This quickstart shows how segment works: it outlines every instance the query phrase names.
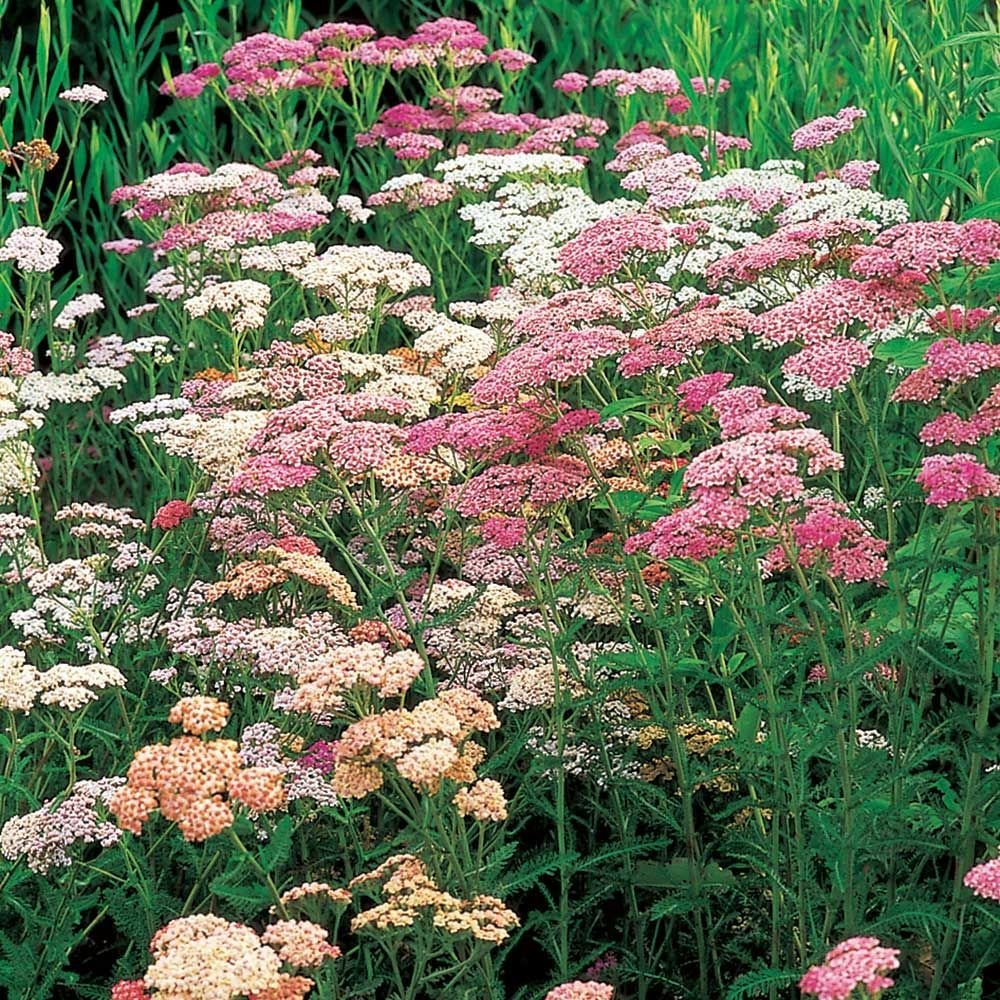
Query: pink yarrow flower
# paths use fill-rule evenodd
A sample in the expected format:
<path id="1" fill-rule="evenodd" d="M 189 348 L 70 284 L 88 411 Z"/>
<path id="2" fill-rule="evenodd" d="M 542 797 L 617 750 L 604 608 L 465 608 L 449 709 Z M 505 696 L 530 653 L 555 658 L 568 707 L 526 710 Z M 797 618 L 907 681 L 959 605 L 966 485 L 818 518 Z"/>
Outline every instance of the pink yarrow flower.
<path id="1" fill-rule="evenodd" d="M 822 116 L 801 126 L 792 133 L 792 145 L 794 150 L 813 149 L 828 145 L 841 135 L 853 130 L 855 121 L 865 117 L 867 113 L 863 110 L 852 106 L 841 109 L 835 116 Z"/>
<path id="2" fill-rule="evenodd" d="M 481 533 L 485 541 L 490 542 L 502 550 L 515 549 L 525 541 L 527 525 L 525 518 L 496 516 L 487 519 L 481 526 Z"/>
<path id="3" fill-rule="evenodd" d="M 803 993 L 814 995 L 820 1000 L 849 1000 L 857 986 L 863 986 L 871 996 L 878 996 L 881 991 L 894 985 L 894 980 L 884 974 L 899 967 L 899 950 L 882 946 L 878 938 L 870 937 L 855 937 L 846 940 L 827 953 L 824 964 L 811 967 L 801 979 L 799 985 Z"/>
<path id="4" fill-rule="evenodd" d="M 934 455 L 926 457 L 916 478 L 927 494 L 926 504 L 940 507 L 977 498 L 1000 496 L 1000 477 L 988 471 L 973 455 L 966 453 L 957 453 L 953 455 Z"/>
<path id="5" fill-rule="evenodd" d="M 167 531 L 177 527 L 180 523 L 193 515 L 194 511 L 192 506 L 185 501 L 177 499 L 168 502 L 157 511 L 152 521 L 152 526 L 161 530 Z"/>
<path id="6" fill-rule="evenodd" d="M 925 281 L 931 276 L 955 264 L 984 267 L 1000 258 L 1000 222 L 988 219 L 974 219 L 964 223 L 956 223 L 948 221 L 903 223 L 892 227 L 879 234 L 871 245 L 863 248 L 851 265 L 852 272 L 866 278 L 894 278 L 901 277 Z"/>
<path id="7" fill-rule="evenodd" d="M 101 245 L 103 250 L 125 256 L 138 250 L 145 245 L 142 240 L 127 238 L 122 238 L 114 240 L 106 241 Z"/>
<path id="8" fill-rule="evenodd" d="M 584 74 L 573 72 L 567 72 L 553 82 L 553 88 L 568 94 L 573 94 L 582 92 L 589 84 L 588 78 Z"/>
<path id="9" fill-rule="evenodd" d="M 639 212 L 633 214 L 603 219 L 585 229 L 561 248 L 559 254 L 561 268 L 583 284 L 591 285 L 620 271 L 628 259 L 667 252 L 681 245 L 693 245 L 707 226 L 695 224 L 684 226 L 669 225 L 659 216 L 650 212 Z"/>
<path id="10" fill-rule="evenodd" d="M 983 898 L 1000 902 L 1000 858 L 995 858 L 971 869 L 964 877 L 963 882 L 975 894 Z"/>
<path id="11" fill-rule="evenodd" d="M 593 982 L 586 982 L 577 980 L 556 987 L 547 994 L 545 1000 L 612 1000 L 614 993 L 614 987 L 608 984 Z"/>

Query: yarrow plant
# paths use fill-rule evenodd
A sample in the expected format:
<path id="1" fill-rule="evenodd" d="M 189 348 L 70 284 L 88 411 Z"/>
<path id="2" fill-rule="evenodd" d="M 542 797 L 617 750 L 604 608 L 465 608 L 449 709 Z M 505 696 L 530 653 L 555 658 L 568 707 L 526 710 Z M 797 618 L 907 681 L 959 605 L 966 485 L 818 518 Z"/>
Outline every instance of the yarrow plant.
<path id="1" fill-rule="evenodd" d="M 935 211 L 899 199 L 895 166 L 874 159 L 896 106 L 840 107 L 817 85 L 796 106 L 830 111 L 794 128 L 779 125 L 793 81 L 774 74 L 769 106 L 749 102 L 746 73 L 720 74 L 741 34 L 679 7 L 659 36 L 691 58 L 672 66 L 567 61 L 494 11 L 479 24 L 443 15 L 396 37 L 367 24 L 316 21 L 263 4 L 260 33 L 223 39 L 204 12 L 184 11 L 154 105 L 122 92 L 140 63 L 102 77 L 109 91 L 54 70 L 39 114 L 21 72 L 0 89 L 0 569 L 5 611 L 0 638 L 0 980 L 16 1000 L 76 995 L 129 1000 L 345 1000 L 349 997 L 590 1000 L 811 995 L 824 1000 L 986 996 L 997 960 L 997 596 L 1000 592 L 1000 314 L 996 302 L 1000 223 L 963 210 L 980 176 Z M 106 119 L 134 140 L 114 171 L 79 172 L 110 143 Z M 964 71 L 976 32 L 940 48 L 962 64 L 934 78 L 926 102 Z M 962 116 L 945 127 L 975 139 L 978 90 L 961 75 Z M 113 13 L 137 40 L 167 37 L 130 4 Z M 94 190 L 111 192 L 86 226 L 66 224 Z M 770 35 L 758 58 L 778 65 Z"/>

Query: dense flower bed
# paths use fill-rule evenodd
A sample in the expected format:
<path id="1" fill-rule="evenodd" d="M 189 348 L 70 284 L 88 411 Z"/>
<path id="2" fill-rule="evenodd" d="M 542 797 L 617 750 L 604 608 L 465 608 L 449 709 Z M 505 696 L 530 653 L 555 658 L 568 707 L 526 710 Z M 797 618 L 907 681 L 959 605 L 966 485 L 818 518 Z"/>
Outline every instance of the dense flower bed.
<path id="1" fill-rule="evenodd" d="M 20 224 L 0 234 L 0 278 L 13 304 L 0 335 L 0 559 L 9 623 L 0 652 L 0 709 L 4 710 L 0 970 L 14 997 L 110 996 L 118 1000 L 289 1000 L 302 997 L 587 998 L 815 996 L 823 999 L 986 996 L 997 974 L 999 767 L 996 706 L 1000 393 L 997 221 L 912 219 L 906 203 L 881 196 L 853 106 L 804 124 L 787 138 L 789 159 L 756 163 L 749 141 L 713 127 L 729 82 L 656 67 L 561 76 L 566 112 L 552 118 L 506 107 L 510 81 L 534 62 L 528 53 L 492 46 L 473 24 L 443 17 L 400 39 L 359 24 L 326 24 L 292 39 L 261 33 L 166 78 L 161 93 L 184 102 L 210 102 L 260 144 L 256 163 L 183 162 L 114 190 L 123 225 L 103 246 L 144 281 L 145 298 L 101 336 L 102 289 L 65 284 L 43 210 L 60 158 L 41 137 L 4 137 L 5 183 Z M 133 495 L 73 494 L 73 475 L 94 434 L 129 458 Z M 87 85 L 63 93 L 68 136 L 107 96 Z M 347 187 L 328 136 L 345 134 L 369 187 Z M 52 943 L 41 964 L 31 944 L 41 927 Z"/>

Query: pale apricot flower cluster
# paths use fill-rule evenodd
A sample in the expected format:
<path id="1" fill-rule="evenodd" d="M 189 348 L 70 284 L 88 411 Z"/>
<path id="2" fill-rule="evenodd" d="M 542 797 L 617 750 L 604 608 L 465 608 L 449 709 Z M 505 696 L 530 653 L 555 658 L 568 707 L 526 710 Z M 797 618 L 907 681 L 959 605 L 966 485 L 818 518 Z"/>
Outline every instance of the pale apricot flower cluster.
<path id="1" fill-rule="evenodd" d="M 560 985 L 552 990 L 546 995 L 545 1000 L 612 1000 L 614 993 L 614 988 L 610 984 L 588 981 L 582 981 L 578 980 Z"/>
<path id="2" fill-rule="evenodd" d="M 493 779 L 480 779 L 467 788 L 459 789 L 453 800 L 459 814 L 464 817 L 471 816 L 475 819 L 484 822 L 488 821 L 501 822 L 507 818 L 507 801 L 502 786 Z"/>
<path id="3" fill-rule="evenodd" d="M 424 661 L 411 649 L 388 653 L 380 644 L 364 642 L 355 645 L 334 648 L 309 661 L 296 672 L 297 688 L 291 697 L 291 707 L 296 711 L 318 714 L 340 710 L 344 704 L 344 694 L 359 685 L 365 685 L 376 690 L 380 697 L 386 698 L 403 695 L 424 668 Z"/>
<path id="4" fill-rule="evenodd" d="M 469 934 L 475 939 L 493 944 L 502 943 L 509 935 L 510 930 L 519 925 L 518 917 L 497 898 L 489 895 L 478 895 L 469 899 L 462 899 L 442 890 L 430 876 L 423 862 L 414 855 L 393 855 L 371 872 L 358 876 L 349 883 L 351 889 L 381 883 L 380 894 L 384 901 L 362 912 L 351 922 L 353 932 L 375 932 L 414 926 L 419 920 L 429 920 L 433 927 L 453 935 Z"/>
<path id="5" fill-rule="evenodd" d="M 220 732 L 225 726 L 230 714 L 230 708 L 228 704 L 210 696 L 192 696 L 183 698 L 173 706 L 168 716 L 168 721 L 180 725 L 185 733 L 197 736 L 210 732 Z"/>
<path id="6" fill-rule="evenodd" d="M 360 607 L 348 580 L 320 556 L 297 552 L 288 552 L 277 547 L 268 547 L 258 551 L 253 559 L 234 565 L 222 579 L 206 588 L 206 599 L 212 603 L 225 596 L 240 600 L 261 593 L 295 578 L 325 590 L 330 599 L 341 606 L 356 610 Z"/>
<path id="7" fill-rule="evenodd" d="M 291 904 L 308 899 L 322 897 L 336 904 L 349 904 L 352 899 L 350 892 L 342 888 L 335 888 L 324 882 L 306 882 L 285 891 L 280 898 L 281 902 L 286 908 Z M 277 907 L 271 907 L 271 913 L 276 912 Z"/>
<path id="8" fill-rule="evenodd" d="M 182 700 L 171 710 L 170 719 L 183 725 L 188 733 L 165 744 L 146 745 L 138 750 L 127 773 L 127 784 L 112 799 L 110 807 L 120 827 L 137 835 L 155 810 L 159 810 L 166 820 L 177 823 L 185 840 L 199 842 L 229 828 L 234 820 L 233 805 L 243 805 L 253 814 L 283 809 L 287 800 L 283 771 L 277 767 L 242 767 L 237 742 L 227 739 L 201 740 L 191 732 L 203 733 L 222 728 L 228 716 L 228 706 L 214 699 L 196 696 Z"/>
<path id="9" fill-rule="evenodd" d="M 451 688 L 440 693 L 437 698 L 425 700 L 412 709 L 399 709 L 366 716 L 346 728 L 336 746 L 332 786 L 337 794 L 346 798 L 361 798 L 383 786 L 385 766 L 392 765 L 398 774 L 419 790 L 435 794 L 445 778 L 464 786 L 477 780 L 476 768 L 486 756 L 483 748 L 468 739 L 473 732 L 488 732 L 500 726 L 492 706 L 472 692 L 462 688 Z"/>

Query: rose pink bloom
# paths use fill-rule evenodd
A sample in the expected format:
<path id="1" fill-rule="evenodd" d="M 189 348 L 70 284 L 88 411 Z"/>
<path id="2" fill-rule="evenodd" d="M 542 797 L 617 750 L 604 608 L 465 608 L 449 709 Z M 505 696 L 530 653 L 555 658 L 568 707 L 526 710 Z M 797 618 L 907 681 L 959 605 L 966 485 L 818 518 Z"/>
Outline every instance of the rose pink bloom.
<path id="1" fill-rule="evenodd" d="M 457 512 L 467 517 L 477 517 L 483 514 L 507 514 L 520 517 L 526 503 L 536 508 L 556 504 L 577 496 L 586 490 L 590 484 L 589 469 L 583 461 L 568 455 L 559 455 L 533 460 L 517 466 L 496 465 L 473 477 L 463 485 L 450 488 L 447 499 Z"/>
<path id="2" fill-rule="evenodd" d="M 480 461 L 497 461 L 511 454 L 523 453 L 529 457 L 540 457 L 561 439 L 590 427 L 598 422 L 599 416 L 596 411 L 586 409 L 572 410 L 565 404 L 555 407 L 531 400 L 504 410 L 483 409 L 465 413 L 444 414 L 416 424 L 409 429 L 407 448 L 417 454 L 425 454 L 441 446 L 454 449 L 465 457 Z"/>
<path id="3" fill-rule="evenodd" d="M 489 61 L 497 63 L 506 72 L 518 72 L 535 63 L 536 59 L 528 53 L 515 49 L 503 48 L 495 51 L 489 56 Z"/>
<path id="4" fill-rule="evenodd" d="M 852 323 L 859 322 L 871 330 L 883 330 L 901 316 L 911 313 L 923 296 L 919 285 L 910 281 L 885 282 L 876 280 L 860 281 L 849 278 L 839 278 L 825 284 L 806 289 L 791 300 L 757 315 L 751 323 L 751 330 L 770 346 L 780 346 L 796 341 L 809 344 L 838 333 Z"/>
<path id="5" fill-rule="evenodd" d="M 761 273 L 785 266 L 797 266 L 814 261 L 821 250 L 825 253 L 835 246 L 845 243 L 853 243 L 856 236 L 866 231 L 875 231 L 875 223 L 853 219 L 813 221 L 781 228 L 771 235 L 716 260 L 706 269 L 706 275 L 712 287 L 727 279 L 750 283 L 758 279 Z"/>
<path id="6" fill-rule="evenodd" d="M 326 22 L 313 29 L 307 30 L 300 36 L 300 40 L 315 44 L 334 42 L 340 45 L 348 46 L 355 43 L 363 42 L 376 36 L 376 29 L 366 24 L 358 24 L 347 22 Z"/>
<path id="7" fill-rule="evenodd" d="M 928 321 L 931 328 L 938 332 L 946 333 L 969 332 L 986 325 L 995 326 L 1000 322 L 1000 314 L 991 309 L 981 308 L 966 309 L 961 306 L 951 306 L 950 308 L 939 310 L 932 315 Z"/>
<path id="8" fill-rule="evenodd" d="M 129 981 L 120 981 L 113 986 L 111 990 L 110 1000 L 151 1000 L 151 996 L 147 991 L 145 987 L 145 982 L 141 979 Z"/>
<path id="9" fill-rule="evenodd" d="M 681 93 L 681 86 L 679 78 L 673 70 L 656 67 L 648 67 L 636 72 L 619 69 L 607 69 L 599 71 L 591 80 L 591 85 L 596 87 L 614 85 L 614 94 L 618 97 L 627 97 L 639 91 L 649 94 L 661 94 L 665 96 L 672 96 Z"/>
<path id="10" fill-rule="evenodd" d="M 946 386 L 960 384 L 1000 367 L 1000 346 L 981 341 L 961 342 L 952 336 L 934 342 L 925 352 L 925 366 L 908 374 L 897 387 L 892 397 L 893 401 L 910 401 L 928 403 L 938 398 Z"/>
<path id="11" fill-rule="evenodd" d="M 500 549 L 505 550 L 515 549 L 523 543 L 526 536 L 527 524 L 524 518 L 495 516 L 487 519 L 481 526 L 481 533 L 485 541 L 490 542 Z"/>
<path id="12" fill-rule="evenodd" d="M 735 531 L 745 524 L 751 513 L 745 502 L 720 490 L 702 495 L 690 506 L 658 519 L 645 531 L 627 539 L 624 546 L 626 553 L 633 554 L 639 551 L 647 551 L 656 559 L 681 558 L 702 561 L 732 548 L 735 543 Z"/>
<path id="13" fill-rule="evenodd" d="M 574 93 L 581 93 L 588 85 L 588 79 L 585 75 L 574 72 L 567 72 L 557 79 L 552 83 L 553 88 L 567 94 Z"/>
<path id="14" fill-rule="evenodd" d="M 727 387 L 734 377 L 731 373 L 719 372 L 713 372 L 690 379 L 678 384 L 676 390 L 681 399 L 681 406 L 687 413 L 696 413 L 711 403 L 720 392 Z"/>
<path id="15" fill-rule="evenodd" d="M 791 525 L 791 541 L 797 563 L 806 569 L 822 565 L 831 577 L 849 583 L 882 583 L 887 566 L 887 541 L 874 537 L 865 524 L 848 516 L 846 507 L 838 502 L 821 498 L 813 498 L 806 501 L 800 510 L 803 519 Z M 789 555 L 783 546 L 778 545 L 765 556 L 763 563 L 766 572 L 773 573 L 790 568 Z"/>
<path id="16" fill-rule="evenodd" d="M 0 330 L 0 374 L 16 377 L 22 377 L 31 373 L 34 369 L 34 358 L 31 351 L 26 348 L 16 346 L 13 335 L 5 331 Z"/>
<path id="17" fill-rule="evenodd" d="M 628 215 L 605 218 L 593 224 L 562 246 L 559 255 L 561 269 L 584 284 L 591 285 L 620 271 L 627 260 L 634 256 L 663 253 L 676 247 L 679 241 L 674 231 L 677 227 L 669 225 L 661 217 L 650 212 L 639 212 Z"/>
<path id="18" fill-rule="evenodd" d="M 212 62 L 198 66 L 190 72 L 178 74 L 167 80 L 159 87 L 159 93 L 166 95 L 173 96 L 179 99 L 192 99 L 198 97 L 204 90 L 207 85 L 208 81 L 218 76 L 220 72 L 220 67 Z"/>
<path id="19" fill-rule="evenodd" d="M 947 221 L 903 223 L 892 227 L 879 234 L 870 246 L 865 247 L 850 266 L 853 273 L 868 278 L 883 278 L 910 277 L 922 281 L 956 263 L 984 267 L 1000 258 L 1000 222 L 988 219 L 974 219 L 961 224 Z"/>
<path id="20" fill-rule="evenodd" d="M 805 486 L 800 471 L 801 462 L 806 459 L 806 469 L 810 476 L 843 468 L 843 457 L 832 449 L 828 440 L 820 431 L 809 428 L 789 429 L 747 433 L 710 448 L 695 457 L 685 469 L 684 484 L 696 498 L 703 495 L 715 495 L 724 489 L 748 504 L 769 507 L 778 503 L 795 500 L 805 494 Z"/>
<path id="21" fill-rule="evenodd" d="M 624 190 L 644 191 L 648 194 L 647 207 L 664 210 L 684 206 L 697 187 L 701 177 L 701 164 L 694 157 L 684 153 L 670 154 L 656 157 L 649 163 L 631 171 L 621 180 Z M 609 170 L 615 164 L 613 160 L 609 165 Z M 644 148 L 648 150 L 648 144 L 644 143 Z M 619 160 L 624 158 L 620 153 Z"/>
<path id="22" fill-rule="evenodd" d="M 165 531 L 175 528 L 183 521 L 192 516 L 194 512 L 193 507 L 185 501 L 177 499 L 168 502 L 157 510 L 152 521 L 152 526 Z"/>
<path id="23" fill-rule="evenodd" d="M 867 189 L 871 187 L 871 181 L 874 174 L 879 171 L 880 165 L 875 161 L 868 161 L 852 160 L 844 164 L 834 172 L 836 177 L 852 188 L 861 189 Z"/>
<path id="24" fill-rule="evenodd" d="M 995 901 L 1000 901 L 1000 857 L 981 864 L 971 869 L 964 877 L 963 882 L 969 888 L 978 896 Z"/>
<path id="25" fill-rule="evenodd" d="M 702 353 L 713 344 L 731 344 L 743 340 L 753 315 L 741 309 L 695 308 L 672 317 L 630 340 L 628 349 L 619 360 L 618 367 L 623 376 L 632 377 L 661 367 L 674 368 Z"/>
<path id="26" fill-rule="evenodd" d="M 601 325 L 580 329 L 570 329 L 541 334 L 518 346 L 500 360 L 493 369 L 475 383 L 471 391 L 476 402 L 482 404 L 514 402 L 525 387 L 541 387 L 549 383 L 564 383 L 584 375 L 598 359 L 614 355 L 624 348 L 627 334 L 611 326 Z"/>
<path id="27" fill-rule="evenodd" d="M 751 433 L 763 433 L 781 428 L 793 427 L 808 419 L 808 415 L 797 409 L 788 406 L 765 402 L 765 389 L 755 386 L 740 386 L 729 389 L 719 389 L 708 402 L 717 417 L 723 439 L 730 439 Z"/>
<path id="28" fill-rule="evenodd" d="M 807 123 L 792 132 L 792 145 L 794 150 L 812 149 L 828 145 L 841 135 L 853 130 L 855 121 L 866 116 L 866 111 L 850 106 L 840 109 L 836 116 L 823 116 Z"/>
<path id="29" fill-rule="evenodd" d="M 899 949 L 882 947 L 878 939 L 873 937 L 853 937 L 839 944 L 827 954 L 823 965 L 811 967 L 800 981 L 799 986 L 803 993 L 815 995 L 820 1000 L 849 1000 L 857 986 L 862 986 L 871 994 L 876 994 L 894 985 L 894 980 L 885 976 L 886 972 L 899 967 Z"/>
<path id="30" fill-rule="evenodd" d="M 916 479 L 927 494 L 927 504 L 940 507 L 981 497 L 1000 496 L 1000 477 L 988 471 L 973 455 L 966 453 L 957 453 L 952 455 L 932 455 L 925 458 Z"/>
<path id="31" fill-rule="evenodd" d="M 230 482 L 229 489 L 231 493 L 248 492 L 252 494 L 269 494 L 288 489 L 299 488 L 312 480 L 318 473 L 318 469 L 312 465 L 289 463 L 270 455 L 260 455 L 249 458 Z"/>
<path id="32" fill-rule="evenodd" d="M 785 360 L 782 366 L 783 374 L 804 380 L 808 384 L 824 390 L 841 390 L 848 384 L 858 369 L 866 367 L 873 358 L 871 349 L 859 341 L 852 338 L 835 336 L 826 338 L 808 346 Z"/>

